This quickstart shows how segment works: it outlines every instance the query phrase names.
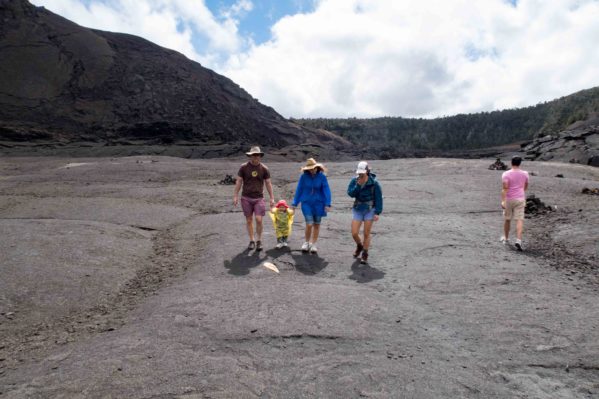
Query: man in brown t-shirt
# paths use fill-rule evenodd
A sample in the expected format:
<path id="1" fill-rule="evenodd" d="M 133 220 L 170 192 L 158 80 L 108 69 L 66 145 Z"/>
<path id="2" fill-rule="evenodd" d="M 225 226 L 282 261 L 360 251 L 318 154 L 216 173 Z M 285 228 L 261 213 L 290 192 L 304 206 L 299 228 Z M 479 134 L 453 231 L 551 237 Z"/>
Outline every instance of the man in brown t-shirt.
<path id="1" fill-rule="evenodd" d="M 252 148 L 245 154 L 251 158 L 249 162 L 242 164 L 239 170 L 234 191 L 233 204 L 237 207 L 239 200 L 239 192 L 242 186 L 241 204 L 246 220 L 247 229 L 250 240 L 248 250 L 256 249 L 256 251 L 262 250 L 261 238 L 263 229 L 263 217 L 266 211 L 263 193 L 263 189 L 265 184 L 270 197 L 270 209 L 275 205 L 272 186 L 269 169 L 261 161 L 264 154 L 257 146 Z M 253 217 L 255 217 L 256 225 L 256 242 L 254 239 Z"/>

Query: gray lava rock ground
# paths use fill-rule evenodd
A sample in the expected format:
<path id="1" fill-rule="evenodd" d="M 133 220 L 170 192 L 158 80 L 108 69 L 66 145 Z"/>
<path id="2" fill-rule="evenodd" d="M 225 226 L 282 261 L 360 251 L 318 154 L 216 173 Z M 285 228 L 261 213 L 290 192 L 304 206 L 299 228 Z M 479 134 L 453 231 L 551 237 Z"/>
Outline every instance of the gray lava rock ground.
<path id="1" fill-rule="evenodd" d="M 0 158 L 0 393 L 5 398 L 86 397 L 169 398 L 233 397 L 467 397 L 590 398 L 599 396 L 599 326 L 597 248 L 599 203 L 596 197 L 582 194 L 581 189 L 599 181 L 599 169 L 575 164 L 525 163 L 524 168 L 534 172 L 530 192 L 558 210 L 528 219 L 524 254 L 500 245 L 501 213 L 499 209 L 500 172 L 488 170 L 489 160 L 408 159 L 371 162 L 384 185 L 385 212 L 375 227 L 370 266 L 360 265 L 351 256 L 353 245 L 349 232 L 351 200 L 344 193 L 356 163 L 328 163 L 334 210 L 323 224 L 318 256 L 300 253 L 303 217 L 297 216 L 289 250 L 276 250 L 272 226 L 265 227 L 266 251 L 249 254 L 242 213 L 231 205 L 232 186 L 218 184 L 225 175 L 235 173 L 241 160 L 187 160 L 165 157 L 83 159 L 49 158 Z M 264 160 L 272 168 L 276 197 L 290 199 L 301 164 L 271 162 Z M 281 269 L 278 275 L 260 265 L 268 259 Z"/>

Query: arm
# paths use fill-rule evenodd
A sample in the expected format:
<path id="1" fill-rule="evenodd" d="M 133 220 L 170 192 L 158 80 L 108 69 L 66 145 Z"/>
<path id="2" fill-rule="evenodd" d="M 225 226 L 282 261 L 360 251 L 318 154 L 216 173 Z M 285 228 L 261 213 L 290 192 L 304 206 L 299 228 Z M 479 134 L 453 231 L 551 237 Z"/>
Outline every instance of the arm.
<path id="1" fill-rule="evenodd" d="M 297 185 L 292 203 L 292 207 L 296 207 L 299 203 L 301 198 L 302 193 L 303 183 L 304 174 L 302 174 L 299 179 Z"/>
<path id="2" fill-rule="evenodd" d="M 375 181 L 375 188 L 374 193 L 375 197 L 374 199 L 375 215 L 379 215 L 382 213 L 383 209 L 383 202 L 382 189 L 378 181 Z"/>
<path id="3" fill-rule="evenodd" d="M 238 204 L 239 196 L 239 192 L 242 185 L 242 178 L 241 176 L 237 176 L 236 182 L 235 184 L 233 202 L 234 206 L 237 206 Z"/>
<path id="4" fill-rule="evenodd" d="M 352 179 L 349 184 L 347 191 L 347 193 L 350 197 L 355 198 L 356 198 L 360 191 L 361 186 L 358 186 L 356 178 L 352 178 Z"/>
<path id="5" fill-rule="evenodd" d="M 501 199 L 501 206 L 504 210 L 505 209 L 506 203 L 506 199 L 507 191 L 509 188 L 509 183 L 507 180 L 503 180 L 502 186 Z"/>
<path id="6" fill-rule="evenodd" d="M 323 176 L 323 191 L 325 199 L 325 210 L 328 212 L 330 210 L 332 201 L 332 197 L 330 187 L 328 183 L 328 180 L 324 174 Z"/>
<path id="7" fill-rule="evenodd" d="M 270 206 L 273 207 L 275 203 L 273 191 L 272 183 L 270 178 L 266 179 L 265 180 L 267 191 L 270 197 Z"/>

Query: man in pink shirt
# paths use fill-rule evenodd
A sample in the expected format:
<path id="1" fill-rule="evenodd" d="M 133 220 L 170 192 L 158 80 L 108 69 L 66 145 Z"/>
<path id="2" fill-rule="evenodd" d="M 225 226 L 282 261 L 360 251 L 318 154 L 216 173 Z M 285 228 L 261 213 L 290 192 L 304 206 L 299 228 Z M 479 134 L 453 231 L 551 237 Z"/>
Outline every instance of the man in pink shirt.
<path id="1" fill-rule="evenodd" d="M 504 210 L 504 234 L 501 238 L 502 244 L 508 244 L 511 222 L 512 219 L 516 220 L 516 234 L 517 238 L 515 244 L 517 250 L 522 251 L 522 237 L 526 198 L 525 192 L 528 187 L 529 176 L 528 172 L 521 170 L 520 167 L 522 159 L 517 156 L 512 158 L 511 162 L 512 168 L 502 174 L 502 185 L 501 205 Z"/>

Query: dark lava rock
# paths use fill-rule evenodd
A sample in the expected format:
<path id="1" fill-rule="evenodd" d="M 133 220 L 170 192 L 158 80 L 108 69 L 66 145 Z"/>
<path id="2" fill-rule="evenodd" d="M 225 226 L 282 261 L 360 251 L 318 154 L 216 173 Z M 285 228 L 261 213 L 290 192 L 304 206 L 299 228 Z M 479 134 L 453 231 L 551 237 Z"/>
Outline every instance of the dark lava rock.
<path id="1" fill-rule="evenodd" d="M 112 146 L 137 146 L 136 151 L 144 152 L 143 146 L 193 146 L 186 154 L 190 157 L 216 157 L 243 153 L 251 143 L 270 149 L 309 143 L 330 150 L 341 150 L 349 147 L 347 141 L 328 131 L 300 126 L 284 118 L 271 108 L 260 103 L 235 83 L 176 52 L 159 46 L 136 36 L 84 28 L 41 7 L 37 7 L 24 0 L 0 0 L 0 148 L 9 149 L 36 145 L 58 147 L 78 143 L 89 148 Z M 209 151 L 195 150 L 199 147 L 210 147 Z"/>
<path id="2" fill-rule="evenodd" d="M 507 165 L 500 160 L 500 158 L 497 158 L 495 162 L 489 166 L 488 170 L 507 170 Z"/>
<path id="3" fill-rule="evenodd" d="M 590 189 L 586 187 L 582 189 L 582 193 L 584 194 L 593 195 L 599 195 L 599 188 Z"/>
<path id="4" fill-rule="evenodd" d="M 545 214 L 554 210 L 551 206 L 546 205 L 538 198 L 534 194 L 530 194 L 532 195 L 527 196 L 526 201 L 525 214 L 530 215 L 534 215 Z"/>
<path id="5" fill-rule="evenodd" d="M 586 164 L 594 166 L 599 166 L 599 117 L 593 117 L 586 121 L 581 121 L 572 125 L 566 130 L 555 135 L 548 135 L 536 139 L 523 145 L 521 150 L 525 153 L 524 158 L 529 160 L 554 161 Z"/>
<path id="6" fill-rule="evenodd" d="M 232 176 L 230 175 L 226 175 L 224 179 L 220 181 L 219 180 L 219 184 L 224 185 L 233 185 L 236 183 L 236 179 Z"/>

